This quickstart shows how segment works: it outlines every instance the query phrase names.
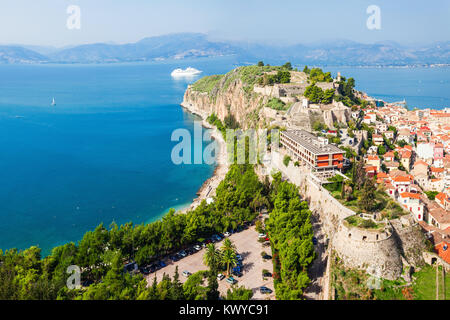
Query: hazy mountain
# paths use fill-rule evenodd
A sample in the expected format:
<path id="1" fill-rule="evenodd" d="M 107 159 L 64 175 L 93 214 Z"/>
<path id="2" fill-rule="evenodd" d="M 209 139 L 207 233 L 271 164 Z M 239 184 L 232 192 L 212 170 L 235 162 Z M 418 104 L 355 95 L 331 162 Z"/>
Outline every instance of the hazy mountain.
<path id="1" fill-rule="evenodd" d="M 56 49 L 51 47 L 27 46 L 0 46 L 0 63 L 98 63 L 159 60 L 164 59 L 182 59 L 192 57 L 209 57 L 227 55 L 235 55 L 242 61 L 254 61 L 263 60 L 280 61 L 291 61 L 299 64 L 322 65 L 400 65 L 423 64 L 450 64 L 450 42 L 442 42 L 431 45 L 418 47 L 404 46 L 392 41 L 384 41 L 371 44 L 364 44 L 347 40 L 330 40 L 312 43 L 281 46 L 262 44 L 211 40 L 206 34 L 186 33 L 182 33 L 146 38 L 138 42 L 129 44 L 97 43 Z"/>
<path id="2" fill-rule="evenodd" d="M 135 43 L 127 44 L 92 44 L 79 46 L 63 50 L 50 55 L 52 61 L 68 63 L 84 62 L 82 63 L 101 62 L 140 61 L 145 61 L 170 58 L 181 59 L 189 57 L 201 57 L 216 56 L 233 54 L 237 51 L 229 44 L 209 41 L 206 35 L 200 34 L 183 33 L 147 38 Z"/>
<path id="3" fill-rule="evenodd" d="M 17 46 L 0 46 L 0 63 L 6 63 L 10 64 L 15 63 L 39 63 L 48 62 L 49 59 L 45 56 L 40 54 L 35 51 L 30 50 L 23 47 Z"/>

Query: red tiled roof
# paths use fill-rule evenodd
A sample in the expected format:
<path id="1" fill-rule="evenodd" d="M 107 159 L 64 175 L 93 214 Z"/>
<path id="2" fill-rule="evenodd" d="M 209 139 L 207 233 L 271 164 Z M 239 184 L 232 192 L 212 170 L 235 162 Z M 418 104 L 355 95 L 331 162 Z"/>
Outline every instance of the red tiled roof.
<path id="1" fill-rule="evenodd" d="M 410 151 L 402 151 L 401 153 L 401 157 L 404 158 L 411 158 L 411 154 L 412 155 Z"/>
<path id="2" fill-rule="evenodd" d="M 410 177 L 408 176 L 398 176 L 393 179 L 396 182 L 408 182 L 410 181 Z"/>
<path id="3" fill-rule="evenodd" d="M 450 246 L 448 242 L 444 241 L 435 246 L 435 249 L 437 253 L 442 259 L 448 263 L 450 263 Z M 447 249 L 444 249 L 445 248 Z"/>
<path id="4" fill-rule="evenodd" d="M 403 198 L 409 198 L 420 199 L 420 194 L 416 193 L 406 192 L 402 193 L 399 195 Z"/>
<path id="5" fill-rule="evenodd" d="M 442 203 L 443 203 L 446 197 L 447 197 L 445 193 L 442 192 L 438 194 L 435 197 L 436 200 L 438 200 Z"/>
<path id="6" fill-rule="evenodd" d="M 424 165 L 428 167 L 428 164 L 422 160 L 419 160 L 415 162 L 414 165 L 415 166 L 420 165 Z"/>
<path id="7" fill-rule="evenodd" d="M 404 149 L 406 149 L 410 151 L 412 151 L 412 146 L 408 145 L 406 145 L 405 144 Z"/>

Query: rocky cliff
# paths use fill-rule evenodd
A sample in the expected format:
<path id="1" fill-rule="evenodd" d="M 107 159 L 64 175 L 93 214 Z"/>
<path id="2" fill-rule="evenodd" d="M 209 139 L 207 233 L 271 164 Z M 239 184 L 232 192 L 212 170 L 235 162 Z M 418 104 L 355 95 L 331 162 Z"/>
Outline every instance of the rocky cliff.
<path id="1" fill-rule="evenodd" d="M 268 97 L 252 92 L 252 84 L 246 83 L 240 76 L 240 67 L 227 74 L 222 76 L 212 76 L 203 78 L 194 84 L 189 86 L 185 93 L 182 106 L 188 109 L 192 112 L 204 117 L 214 113 L 223 121 L 227 115 L 233 115 L 243 129 L 251 127 L 263 127 L 265 118 L 262 109 L 269 99 Z"/>
<path id="2" fill-rule="evenodd" d="M 274 109 L 268 107 L 268 101 L 281 99 L 285 101 L 291 99 L 296 100 L 301 99 L 300 95 L 296 97 L 289 92 L 289 87 L 296 88 L 294 83 L 283 86 L 283 92 L 288 92 L 282 97 L 272 92 L 278 85 L 262 87 L 255 86 L 259 77 L 271 70 L 266 67 L 248 66 L 235 69 L 224 75 L 219 75 L 204 77 L 189 87 L 185 93 L 182 105 L 191 111 L 204 117 L 214 113 L 223 121 L 228 115 L 233 115 L 243 129 L 249 128 L 266 127 L 271 125 L 288 126 L 295 128 L 300 127 L 310 131 L 314 122 L 319 121 L 332 128 L 335 122 L 347 123 L 350 118 L 350 110 L 341 103 L 335 103 L 325 106 L 315 106 L 309 110 L 301 109 L 301 102 L 283 102 L 285 109 Z M 292 72 L 294 79 L 301 72 Z M 268 67 L 276 70 L 280 67 Z M 289 111 L 295 108 L 295 112 Z"/>

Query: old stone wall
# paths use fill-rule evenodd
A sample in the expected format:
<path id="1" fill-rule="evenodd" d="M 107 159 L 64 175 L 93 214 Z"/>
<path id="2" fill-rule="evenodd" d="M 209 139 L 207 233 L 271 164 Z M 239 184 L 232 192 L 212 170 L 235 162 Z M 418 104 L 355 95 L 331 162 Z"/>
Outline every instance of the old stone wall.
<path id="1" fill-rule="evenodd" d="M 378 231 L 374 231 L 348 226 L 344 219 L 357 213 L 344 206 L 337 200 L 325 189 L 316 182 L 306 168 L 294 166 L 292 160 L 287 167 L 283 164 L 284 150 L 279 151 L 272 154 L 270 165 L 266 163 L 266 174 L 270 174 L 276 170 L 281 171 L 284 177 L 288 177 L 290 181 L 298 186 L 303 197 L 308 201 L 310 209 L 319 214 L 323 223 L 323 228 L 331 240 L 331 244 L 343 261 L 346 266 L 354 268 L 359 268 L 368 271 L 372 270 L 374 274 L 387 279 L 396 279 L 401 275 L 402 269 L 401 253 L 398 247 L 396 239 L 393 235 L 394 230 L 390 223 L 385 229 Z"/>
<path id="2" fill-rule="evenodd" d="M 333 238 L 333 247 L 343 260 L 345 265 L 349 267 L 360 268 L 365 269 L 367 272 L 386 279 L 393 280 L 399 278 L 401 274 L 403 265 L 400 253 L 397 247 L 396 241 L 388 227 L 386 230 L 368 230 L 350 226 L 346 223 L 340 223 L 338 229 Z"/>

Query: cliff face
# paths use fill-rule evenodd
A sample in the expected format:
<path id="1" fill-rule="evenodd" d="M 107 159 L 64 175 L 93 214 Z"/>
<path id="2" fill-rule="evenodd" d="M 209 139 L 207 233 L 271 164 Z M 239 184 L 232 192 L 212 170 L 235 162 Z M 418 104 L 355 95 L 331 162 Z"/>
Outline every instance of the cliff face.
<path id="1" fill-rule="evenodd" d="M 193 113 L 197 114 L 205 118 L 211 114 L 214 113 L 223 121 L 227 115 L 233 115 L 243 129 L 261 126 L 264 122 L 264 113 L 262 112 L 263 106 L 268 102 L 268 97 L 252 93 L 247 93 L 243 82 L 239 79 L 232 80 L 227 82 L 227 78 L 223 78 L 211 92 L 203 92 L 195 90 L 195 86 L 189 86 L 184 96 L 182 106 L 186 108 Z"/>

